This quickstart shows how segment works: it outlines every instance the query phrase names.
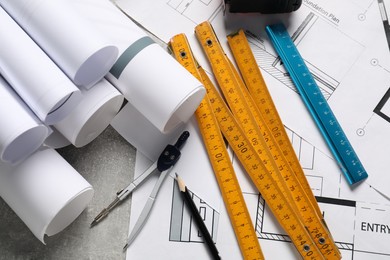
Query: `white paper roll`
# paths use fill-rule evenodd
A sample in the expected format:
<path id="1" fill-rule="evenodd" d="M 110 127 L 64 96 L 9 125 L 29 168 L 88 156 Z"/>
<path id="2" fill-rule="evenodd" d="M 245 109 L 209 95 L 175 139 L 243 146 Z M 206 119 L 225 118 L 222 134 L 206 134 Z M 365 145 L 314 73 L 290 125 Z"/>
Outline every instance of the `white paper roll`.
<path id="1" fill-rule="evenodd" d="M 124 98 L 122 94 L 105 79 L 102 79 L 92 88 L 88 90 L 82 90 L 83 100 L 65 119 L 54 125 L 54 127 L 76 147 L 81 147 L 89 143 L 93 140 L 107 127 L 118 112 L 123 102 Z"/>
<path id="2" fill-rule="evenodd" d="M 93 189 L 89 183 L 73 168 L 54 150 L 49 148 L 42 148 L 21 163 L 16 166 L 9 166 L 4 164 L 0 164 L 0 195 L 4 200 L 15 212 L 42 243 L 45 243 L 44 238 L 45 234 L 51 236 L 61 231 L 77 218 L 86 207 L 93 197 Z"/>
<path id="3" fill-rule="evenodd" d="M 70 78 L 78 86 L 89 88 L 105 76 L 116 60 L 118 53 L 117 47 L 109 44 L 98 32 L 90 22 L 85 19 L 70 6 L 67 0 L 49 0 L 45 1 L 41 0 L 0 0 L 0 3 L 3 7 L 27 32 Z"/>
<path id="4" fill-rule="evenodd" d="M 78 103 L 81 99 L 81 94 L 79 90 L 69 79 L 18 25 L 1 7 L 0 9 L 0 36 L 1 40 L 0 57 L 0 73 L 36 115 L 45 123 L 50 125 L 63 119 Z"/>
<path id="5" fill-rule="evenodd" d="M 108 0 L 73 0 L 72 2 L 77 9 L 87 17 L 110 39 L 118 46 L 120 55 L 110 72 L 106 77 L 112 84 L 118 88 L 128 101 L 158 129 L 164 133 L 168 133 L 177 127 L 181 122 L 185 122 L 190 118 L 205 95 L 205 90 L 202 84 L 186 70 L 160 46 L 156 43 L 141 29 Z"/>
<path id="6" fill-rule="evenodd" d="M 52 133 L 46 138 L 44 142 L 44 146 L 49 147 L 55 149 L 57 149 L 65 147 L 72 144 L 71 143 L 71 142 L 60 133 L 56 128 L 52 127 L 51 126 Z"/>
<path id="7" fill-rule="evenodd" d="M 112 127 L 127 141 L 133 145 L 136 149 L 152 161 L 157 160 L 162 151 L 168 143 L 175 142 L 177 138 L 184 129 L 185 123 L 181 124 L 169 133 L 165 134 L 161 132 L 137 110 L 133 106 L 131 103 L 127 103 L 114 118 L 111 123 Z"/>
<path id="8" fill-rule="evenodd" d="M 0 77 L 0 146 L 0 160 L 8 163 L 15 164 L 26 158 L 40 147 L 49 133 L 48 128 L 39 121 L 36 117 L 16 94 L 2 77 Z"/>

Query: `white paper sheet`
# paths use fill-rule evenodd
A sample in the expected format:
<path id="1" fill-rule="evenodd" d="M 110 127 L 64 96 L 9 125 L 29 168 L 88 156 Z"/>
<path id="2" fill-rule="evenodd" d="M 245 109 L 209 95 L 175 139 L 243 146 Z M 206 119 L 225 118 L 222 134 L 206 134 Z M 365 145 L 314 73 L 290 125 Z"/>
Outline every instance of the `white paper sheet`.
<path id="1" fill-rule="evenodd" d="M 24 161 L 16 166 L 9 166 L 4 164 L 0 164 L 0 195 L 4 200 L 15 212 L 23 221 L 37 238 L 44 244 L 45 235 L 50 236 L 54 235 L 61 231 L 77 218 L 91 200 L 93 195 L 93 189 L 91 185 L 54 150 L 49 148 L 42 148 Z"/>
<path id="2" fill-rule="evenodd" d="M 207 19 L 211 22 L 228 56 L 230 55 L 226 42 L 226 35 L 240 28 L 247 29 L 252 33 L 249 38 L 251 46 L 304 170 L 344 259 L 388 259 L 390 255 L 389 245 L 390 209 L 389 201 L 368 185 L 373 185 L 385 194 L 389 194 L 389 179 L 387 160 L 390 145 L 388 141 L 390 119 L 386 106 L 389 96 L 389 54 L 384 35 L 382 20 L 379 15 L 378 3 L 374 1 L 352 0 L 346 1 L 304 0 L 300 9 L 296 13 L 280 15 L 240 14 L 223 16 L 222 1 L 172 1 L 166 0 L 148 1 L 116 0 L 118 4 L 134 19 L 162 40 L 167 41 L 177 33 L 186 33 L 196 57 L 203 67 L 208 68 L 207 62 L 194 35 L 194 27 Z M 297 46 L 318 79 L 325 94 L 333 89 L 329 101 L 370 175 L 367 181 L 352 189 L 345 180 L 310 116 L 281 65 L 276 62 L 277 58 L 264 31 L 264 25 L 284 21 L 291 34 L 297 32 Z M 200 248 L 199 238 L 192 236 L 188 239 L 175 240 L 171 238 L 172 224 L 178 218 L 173 213 L 174 185 L 160 189 L 160 194 L 165 200 L 157 200 L 155 207 L 160 215 L 151 215 L 139 238 L 127 251 L 127 259 L 141 258 L 180 259 L 186 258 L 204 259 L 206 248 Z M 266 259 L 299 259 L 295 249 L 285 238 L 282 231 L 236 160 L 235 165 L 242 190 Z M 208 225 L 209 230 L 216 230 L 216 240 L 223 259 L 242 259 L 224 207 L 221 207 L 219 222 Z M 149 192 L 138 190 L 132 196 L 132 212 L 142 210 L 142 201 Z M 183 234 L 192 233 L 193 225 L 181 225 Z M 214 180 L 202 179 L 196 181 L 208 184 Z M 199 196 L 206 203 L 212 198 Z M 185 223 L 190 223 L 190 217 L 183 217 Z M 192 151 L 194 157 L 203 151 Z M 147 250 L 149 245 L 153 245 L 154 250 Z M 131 216 L 131 226 L 136 216 Z M 163 255 L 155 252 L 168 252 Z M 299 28 L 305 30 L 299 34 Z"/>
<path id="3" fill-rule="evenodd" d="M 81 98 L 80 91 L 69 79 L 18 25 L 1 7 L 0 9 L 0 37 L 2 40 L 2 48 L 0 48 L 0 73 L 36 115 L 45 123 L 50 125 L 59 121 L 69 114 L 72 109 L 77 105 Z"/>
<path id="4" fill-rule="evenodd" d="M 130 103 L 127 103 L 114 118 L 111 123 L 112 126 L 124 139 L 137 148 L 137 151 L 142 153 L 150 160 L 155 160 L 159 157 L 160 153 L 165 147 L 167 143 L 169 143 L 179 136 L 181 132 L 184 128 L 184 124 L 179 125 L 173 130 L 166 134 L 163 133 L 158 129 Z"/>
<path id="5" fill-rule="evenodd" d="M 108 80 L 121 91 L 127 100 L 161 132 L 168 133 L 190 118 L 205 94 L 205 90 L 201 83 L 182 67 L 161 47 L 152 41 L 143 30 L 130 20 L 110 2 L 106 0 L 84 0 L 82 1 L 73 1 L 78 10 L 83 13 L 109 38 L 118 46 L 120 55 L 119 59 L 107 76 Z M 143 135 L 143 139 L 148 137 Z"/>
<path id="6" fill-rule="evenodd" d="M 49 133 L 48 128 L 39 121 L 36 117 L 16 94 L 2 77 L 0 77 L 0 120 L 1 124 L 0 131 L 0 159 L 1 161 L 13 164 L 17 163 L 31 154 L 41 146 Z"/>
<path id="7" fill-rule="evenodd" d="M 141 257 L 147 259 L 210 259 L 207 247 L 200 236 L 197 228 L 186 208 L 181 206 L 183 202 L 178 194 L 178 188 L 174 183 L 174 172 L 185 177 L 186 185 L 195 195 L 198 208 L 204 215 L 205 222 L 213 237 L 222 259 L 227 260 L 243 259 L 236 240 L 235 235 L 221 197 L 213 197 L 218 194 L 212 194 L 213 189 L 217 190 L 216 181 L 207 159 L 195 160 L 199 156 L 203 157 L 207 152 L 203 148 L 190 143 L 189 150 L 183 150 L 180 167 L 173 169 L 171 175 L 162 186 L 149 219 L 136 239 L 127 250 L 127 259 L 137 259 Z M 338 179 L 326 177 L 328 173 L 338 171 L 337 163 L 321 151 L 313 147 L 291 132 L 291 137 L 296 140 L 295 146 L 300 155 L 301 162 L 305 162 L 304 168 L 314 193 L 318 198 L 319 204 L 329 228 L 344 259 L 376 259 L 381 260 L 388 259 L 390 252 L 388 246 L 390 229 L 390 204 L 374 190 L 364 183 L 353 191 L 340 175 Z M 237 160 L 233 160 L 237 176 L 262 249 L 266 259 L 281 259 L 294 260 L 300 258 L 296 250 L 286 237 L 284 232 L 277 223 L 249 178 Z M 130 230 L 132 229 L 154 184 L 156 177 L 143 185 L 134 192 L 132 198 L 132 213 L 130 217 Z M 142 154 L 137 151 L 135 176 L 139 175 L 151 162 Z M 312 154 L 316 154 L 315 162 L 310 166 L 309 162 L 313 160 Z M 148 250 L 151 246 L 155 250 Z M 201 141 L 195 138 L 195 142 Z"/>
<path id="8" fill-rule="evenodd" d="M 390 145 L 390 140 L 387 136 L 390 130 L 390 119 L 379 105 L 387 100 L 390 95 L 388 83 L 390 76 L 390 64 L 389 53 L 382 21 L 377 1 L 365 1 L 358 4 L 354 0 L 344 1 L 341 5 L 334 1 L 304 1 L 300 9 L 292 14 L 273 15 L 251 14 L 223 14 L 221 0 L 212 0 L 207 4 L 201 1 L 185 2 L 164 1 L 142 2 L 119 0 L 115 1 L 134 19 L 158 37 L 165 41 L 177 33 L 186 33 L 200 65 L 209 68 L 193 32 L 195 26 L 205 20 L 210 20 L 228 56 L 230 54 L 226 39 L 226 35 L 241 28 L 248 30 L 252 33 L 252 47 L 284 124 L 298 133 L 311 143 L 331 155 L 301 99 L 297 94 L 291 81 L 286 75 L 282 65 L 276 63 L 276 55 L 264 29 L 264 25 L 281 22 L 286 25 L 291 35 L 296 34 L 296 44 L 321 88 L 327 96 L 330 105 L 370 176 L 366 182 L 390 197 L 390 191 L 387 186 L 390 181 L 390 174 L 386 174 L 388 167 L 386 163 Z"/>
<path id="9" fill-rule="evenodd" d="M 27 32 L 58 65 L 77 86 L 89 88 L 102 78 L 110 69 L 116 60 L 118 53 L 118 49 L 107 41 L 102 35 L 97 32 L 96 28 L 80 14 L 72 8 L 68 1 L 64 0 L 49 1 L 35 0 L 1 0 L 0 4 Z"/>
<path id="10" fill-rule="evenodd" d="M 93 141 L 110 123 L 121 107 L 124 99 L 122 94 L 105 79 L 101 79 L 92 89 L 86 90 L 82 89 L 82 100 L 79 104 L 65 119 L 54 125 L 54 127 L 76 147 L 81 147 Z"/>

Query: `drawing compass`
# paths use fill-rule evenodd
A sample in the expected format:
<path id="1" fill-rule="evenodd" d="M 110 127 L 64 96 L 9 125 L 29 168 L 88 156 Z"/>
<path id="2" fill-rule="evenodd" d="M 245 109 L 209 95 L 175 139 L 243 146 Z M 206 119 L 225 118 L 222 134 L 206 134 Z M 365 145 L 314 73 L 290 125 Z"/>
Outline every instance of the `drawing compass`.
<path id="1" fill-rule="evenodd" d="M 135 238 L 145 223 L 147 218 L 154 203 L 154 201 L 163 182 L 169 171 L 176 163 L 179 159 L 181 154 L 180 150 L 190 135 L 188 131 L 184 131 L 180 136 L 175 144 L 173 145 L 168 144 L 162 152 L 157 160 L 146 170 L 125 188 L 118 192 L 115 199 L 95 217 L 90 226 L 91 227 L 96 225 L 109 214 L 111 210 L 124 200 L 141 184 L 151 175 L 158 172 L 160 175 L 137 221 L 133 230 L 130 235 L 124 248 L 124 251 Z"/>

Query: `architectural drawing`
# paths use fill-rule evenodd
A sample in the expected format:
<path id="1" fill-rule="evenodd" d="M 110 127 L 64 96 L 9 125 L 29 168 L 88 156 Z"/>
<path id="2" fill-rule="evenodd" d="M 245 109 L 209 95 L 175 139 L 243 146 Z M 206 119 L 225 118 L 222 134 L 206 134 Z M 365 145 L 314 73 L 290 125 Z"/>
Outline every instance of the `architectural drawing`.
<path id="1" fill-rule="evenodd" d="M 291 36 L 298 49 L 302 49 L 301 53 L 308 67 L 326 99 L 329 99 L 332 94 L 336 89 L 345 75 L 350 69 L 359 57 L 363 49 L 363 46 L 338 30 L 332 25 L 321 19 L 311 11 L 304 19 L 301 24 Z M 281 63 L 279 58 L 273 54 L 274 50 L 268 50 L 252 33 L 248 32 L 247 36 L 259 67 L 277 79 L 288 87 L 296 91 L 294 85 L 285 69 Z M 318 55 L 314 52 L 310 53 L 306 51 L 304 45 L 308 44 L 315 45 L 321 42 L 327 42 L 329 38 L 337 40 L 343 48 L 338 48 L 336 52 L 332 50 L 330 60 L 318 59 Z M 332 43 L 324 44 L 319 45 L 322 51 L 328 51 L 323 47 L 333 48 Z M 332 64 L 338 64 L 338 66 L 324 66 L 323 63 Z M 347 62 L 341 60 L 347 58 Z"/>
<path id="2" fill-rule="evenodd" d="M 201 233 L 199 231 L 193 218 L 180 193 L 176 182 L 174 182 L 172 196 L 171 224 L 170 231 L 169 240 L 179 242 L 203 242 Z M 208 205 L 207 203 L 190 191 L 190 195 L 191 194 L 196 206 L 197 206 L 202 217 L 213 239 L 216 240 L 218 229 L 217 231 L 219 217 L 219 213 Z"/>
<path id="3" fill-rule="evenodd" d="M 215 15 L 221 10 L 222 6 L 221 2 L 217 0 L 168 0 L 167 5 L 188 19 L 192 21 L 196 24 L 200 23 L 205 20 L 212 20 Z M 193 11 L 200 9 L 205 10 L 201 14 Z"/>
<path id="4" fill-rule="evenodd" d="M 379 6 L 381 0 L 303 0 L 301 8 L 292 15 L 274 17 L 255 15 L 237 15 L 236 22 L 246 25 L 247 36 L 259 66 L 265 78 L 287 131 L 299 159 L 333 236 L 345 259 L 357 260 L 370 259 L 388 259 L 390 255 L 390 202 L 375 191 L 370 185 L 389 196 L 388 184 L 390 180 L 386 161 L 390 148 L 390 139 L 386 138 L 390 133 L 389 85 L 390 79 L 390 54 Z M 348 185 L 323 142 L 321 135 L 315 130 L 295 88 L 264 32 L 259 31 L 268 19 L 273 22 L 285 22 L 294 41 L 321 89 L 337 115 L 343 127 L 362 160 L 369 174 L 369 181 L 353 188 Z M 224 23 L 222 1 L 198 1 L 148 0 L 142 1 L 116 0 L 128 14 L 165 42 L 178 33 L 185 33 L 189 38 L 190 44 L 198 61 L 207 69 L 203 55 L 193 34 L 194 28 L 199 22 L 210 20 L 222 44 L 226 46 L 224 36 L 230 33 Z M 266 258 L 275 259 L 297 259 L 296 251 L 267 209 L 264 201 L 237 162 L 233 161 L 244 196 Z M 177 217 L 181 208 L 176 206 L 173 184 L 169 184 L 164 201 L 155 202 L 159 209 L 169 208 L 169 212 L 164 212 L 164 220 L 152 215 L 147 228 L 148 235 L 163 235 L 167 239 L 159 242 L 162 248 L 173 248 L 177 254 L 169 259 L 177 259 L 190 251 L 194 258 L 202 259 L 202 252 L 196 232 L 192 233 L 190 217 Z M 215 226 L 217 246 L 223 254 L 223 259 L 241 259 L 227 214 L 221 201 L 221 207 L 206 207 L 206 217 L 210 228 Z M 130 259 L 144 253 L 142 245 L 134 246 L 127 255 Z M 180 239 L 172 223 L 183 223 L 185 236 Z M 210 172 L 201 179 L 205 183 L 215 183 L 215 178 Z M 208 195 L 195 192 L 203 201 L 210 202 Z M 218 213 L 218 218 L 214 218 L 209 212 Z M 148 257 L 159 257 L 148 251 Z M 138 10 L 150 10 L 145 15 Z M 249 26 L 259 21 L 261 25 Z M 170 223 L 163 226 L 162 221 Z"/>
<path id="5" fill-rule="evenodd" d="M 373 111 L 377 114 L 390 123 L 390 104 L 389 100 L 390 96 L 390 87 L 389 89 L 383 97 Z"/>

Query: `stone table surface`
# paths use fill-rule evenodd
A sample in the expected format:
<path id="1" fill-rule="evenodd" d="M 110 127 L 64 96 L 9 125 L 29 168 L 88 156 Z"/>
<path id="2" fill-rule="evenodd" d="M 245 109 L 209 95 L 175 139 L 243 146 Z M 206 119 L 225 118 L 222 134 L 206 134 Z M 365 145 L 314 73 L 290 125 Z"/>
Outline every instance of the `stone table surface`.
<path id="1" fill-rule="evenodd" d="M 91 229 L 90 224 L 94 217 L 115 198 L 115 193 L 129 184 L 133 178 L 136 153 L 135 148 L 120 136 L 110 125 L 99 137 L 89 144 L 81 148 L 70 146 L 56 150 L 93 186 L 95 192 L 92 200 L 87 207 L 76 220 L 63 231 L 51 237 L 46 238 L 46 245 L 42 244 L 4 201 L 0 197 L 0 259 L 10 260 L 19 259 L 39 260 L 108 259 L 122 260 L 126 258 L 122 250 L 128 234 L 131 201 L 131 197 L 121 204 L 103 221 Z"/>

